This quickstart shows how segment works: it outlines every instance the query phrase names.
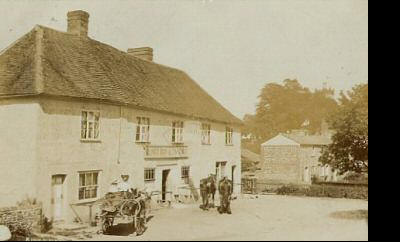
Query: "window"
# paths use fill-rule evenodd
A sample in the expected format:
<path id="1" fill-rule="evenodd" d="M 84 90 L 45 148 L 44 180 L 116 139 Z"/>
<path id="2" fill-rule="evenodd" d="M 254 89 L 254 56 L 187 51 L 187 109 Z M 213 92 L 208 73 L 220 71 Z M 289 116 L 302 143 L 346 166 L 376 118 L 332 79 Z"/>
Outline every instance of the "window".
<path id="1" fill-rule="evenodd" d="M 138 117 L 137 120 L 137 125 L 136 138 L 136 142 L 149 142 L 149 137 L 150 123 L 150 119 L 145 117 Z"/>
<path id="2" fill-rule="evenodd" d="M 210 138 L 211 134 L 211 125 L 207 124 L 203 124 L 202 123 L 201 128 L 202 144 L 210 144 L 211 142 Z"/>
<path id="3" fill-rule="evenodd" d="M 181 177 L 184 181 L 185 184 L 189 184 L 190 170 L 190 166 L 182 166 L 181 171 Z"/>
<path id="4" fill-rule="evenodd" d="M 145 168 L 144 173 L 144 180 L 147 181 L 155 181 L 155 168 Z"/>
<path id="5" fill-rule="evenodd" d="M 172 143 L 183 143 L 183 131 L 184 123 L 181 121 L 174 121 L 176 122 L 172 122 Z"/>
<path id="6" fill-rule="evenodd" d="M 98 140 L 99 138 L 99 126 L 100 112 L 98 111 L 82 111 L 81 135 L 81 139 L 86 140 Z"/>
<path id="7" fill-rule="evenodd" d="M 225 144 L 228 145 L 232 145 L 233 143 L 233 128 L 227 127 L 226 126 L 225 140 Z"/>
<path id="8" fill-rule="evenodd" d="M 98 180 L 99 172 L 85 172 L 79 174 L 79 200 L 91 199 L 92 198 L 97 198 L 98 184 Z"/>

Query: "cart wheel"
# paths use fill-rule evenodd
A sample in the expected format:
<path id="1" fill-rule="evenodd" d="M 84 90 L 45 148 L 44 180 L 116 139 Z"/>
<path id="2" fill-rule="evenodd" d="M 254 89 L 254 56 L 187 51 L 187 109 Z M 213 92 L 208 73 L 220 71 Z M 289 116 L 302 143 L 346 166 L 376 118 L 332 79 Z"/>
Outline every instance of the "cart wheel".
<path id="1" fill-rule="evenodd" d="M 107 233 L 109 230 L 111 226 L 110 222 L 108 221 L 110 220 L 105 220 L 102 226 L 103 234 L 107 234 Z"/>

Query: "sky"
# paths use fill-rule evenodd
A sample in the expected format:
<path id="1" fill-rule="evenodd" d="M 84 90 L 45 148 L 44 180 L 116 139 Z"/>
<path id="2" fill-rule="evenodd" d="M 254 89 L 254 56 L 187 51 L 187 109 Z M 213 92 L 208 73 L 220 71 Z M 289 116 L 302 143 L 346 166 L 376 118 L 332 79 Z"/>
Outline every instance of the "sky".
<path id="1" fill-rule="evenodd" d="M 238 117 L 243 118 L 244 114 L 254 114 L 261 88 L 268 83 L 275 82 L 280 83 L 287 78 L 299 80 L 303 85 L 311 89 L 322 88 L 324 81 L 328 86 L 338 90 L 348 90 L 356 84 L 368 82 L 368 0 L 193 0 L 97 0 L 12 0 L 0 0 L 0 50 L 4 49 L 29 31 L 37 24 L 63 31 L 67 29 L 67 11 L 82 9 L 90 13 L 89 37 L 110 45 L 124 51 L 130 48 L 149 46 L 154 49 L 154 62 L 183 70 L 220 103 Z"/>

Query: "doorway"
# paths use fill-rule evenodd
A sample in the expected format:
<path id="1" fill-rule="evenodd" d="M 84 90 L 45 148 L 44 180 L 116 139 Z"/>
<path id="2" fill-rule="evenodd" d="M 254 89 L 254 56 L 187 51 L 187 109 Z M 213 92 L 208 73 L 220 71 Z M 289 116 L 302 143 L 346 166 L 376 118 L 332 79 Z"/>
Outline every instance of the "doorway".
<path id="1" fill-rule="evenodd" d="M 168 178 L 170 171 L 170 169 L 166 169 L 168 170 L 163 170 L 162 173 L 162 201 L 164 202 L 166 201 L 166 197 L 168 190 L 167 192 L 168 186 Z"/>
<path id="2" fill-rule="evenodd" d="M 53 208 L 53 217 L 54 221 L 57 221 L 62 220 L 63 216 L 64 198 L 64 184 L 66 175 L 53 175 L 52 178 L 52 198 L 51 200 Z"/>

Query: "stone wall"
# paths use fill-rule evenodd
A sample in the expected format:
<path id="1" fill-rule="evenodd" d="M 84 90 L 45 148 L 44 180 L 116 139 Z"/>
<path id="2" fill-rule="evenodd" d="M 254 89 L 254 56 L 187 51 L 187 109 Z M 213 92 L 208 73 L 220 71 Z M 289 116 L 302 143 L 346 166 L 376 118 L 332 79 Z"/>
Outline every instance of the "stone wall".
<path id="1" fill-rule="evenodd" d="M 288 183 L 293 182 L 297 182 L 301 180 L 301 176 L 300 171 L 301 171 L 299 159 L 300 150 L 300 146 L 264 146 L 262 152 L 262 164 L 261 171 L 257 172 L 257 177 L 260 183 L 261 182 Z"/>
<path id="2" fill-rule="evenodd" d="M 8 227 L 12 233 L 13 232 L 20 229 L 27 231 L 31 231 L 39 227 L 41 222 L 42 214 L 42 209 L 40 205 L 33 205 L 35 206 L 17 207 L 8 207 L 0 208 L 0 225 L 4 225 Z"/>

